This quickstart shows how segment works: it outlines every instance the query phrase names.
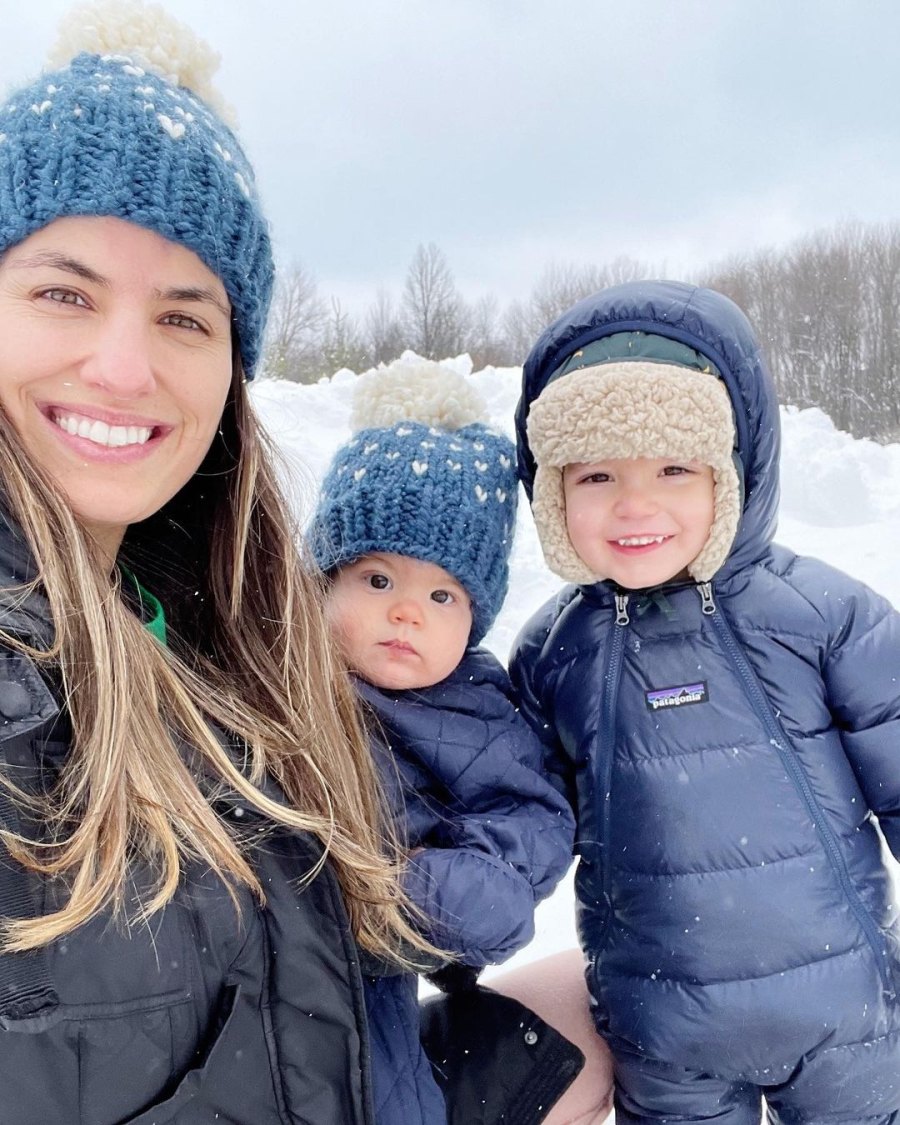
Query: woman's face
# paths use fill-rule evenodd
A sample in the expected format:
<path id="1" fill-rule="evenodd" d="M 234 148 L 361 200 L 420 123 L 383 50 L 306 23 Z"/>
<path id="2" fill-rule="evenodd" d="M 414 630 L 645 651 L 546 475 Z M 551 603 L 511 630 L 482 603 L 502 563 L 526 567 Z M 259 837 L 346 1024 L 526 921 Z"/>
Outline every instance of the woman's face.
<path id="1" fill-rule="evenodd" d="M 69 500 L 75 515 L 113 559 L 128 525 L 151 516 L 182 488 L 201 464 L 219 425 L 232 377 L 230 305 L 221 281 L 189 250 L 143 228 L 116 218 L 73 217 L 58 219 L 7 251 L 0 261 L 0 403 L 31 457 L 56 483 Z"/>

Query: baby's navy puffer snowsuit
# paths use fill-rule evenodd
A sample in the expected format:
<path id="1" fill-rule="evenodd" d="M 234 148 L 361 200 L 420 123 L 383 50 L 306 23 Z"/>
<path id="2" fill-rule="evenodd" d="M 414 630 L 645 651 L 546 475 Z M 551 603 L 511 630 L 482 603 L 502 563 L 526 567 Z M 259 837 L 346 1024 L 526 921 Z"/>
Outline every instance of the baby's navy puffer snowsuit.
<path id="1" fill-rule="evenodd" d="M 472 648 L 448 678 L 429 688 L 403 691 L 382 690 L 360 681 L 359 691 L 374 719 L 374 748 L 403 839 L 414 852 L 406 873 L 405 890 L 419 911 L 432 941 L 474 969 L 506 959 L 533 937 L 535 904 L 552 891 L 572 860 L 573 821 L 568 805 L 540 773 L 540 744 L 518 712 L 506 672 L 488 651 Z M 376 1121 L 383 1125 L 435 1125 L 446 1120 L 443 1100 L 420 1043 L 416 976 L 405 974 L 364 979 L 370 1031 Z M 480 1043 L 479 1054 L 492 1048 Z"/>

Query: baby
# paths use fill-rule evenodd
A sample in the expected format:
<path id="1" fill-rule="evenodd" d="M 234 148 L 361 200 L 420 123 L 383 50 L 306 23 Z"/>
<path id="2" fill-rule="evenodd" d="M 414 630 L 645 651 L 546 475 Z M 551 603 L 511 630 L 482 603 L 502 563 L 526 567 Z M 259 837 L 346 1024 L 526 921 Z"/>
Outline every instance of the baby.
<path id="1" fill-rule="evenodd" d="M 570 863 L 574 824 L 568 804 L 539 773 L 541 746 L 519 713 L 505 671 L 490 653 L 476 647 L 491 626 L 505 597 L 516 507 L 515 451 L 510 441 L 483 424 L 484 404 L 464 379 L 441 366 L 400 362 L 361 379 L 354 398 L 352 439 L 338 451 L 325 478 L 312 530 L 313 551 L 327 579 L 331 618 L 372 719 L 374 752 L 380 757 L 398 828 L 410 851 L 404 889 L 427 922 L 430 940 L 473 970 L 507 958 L 532 938 L 534 904 L 552 890 Z M 367 987 L 378 1120 L 394 1125 L 410 1120 L 410 1102 L 434 1107 L 434 1086 L 420 1060 L 411 1065 L 407 1049 L 410 1030 L 419 1041 L 415 977 L 408 973 L 398 988 L 398 977 L 370 978 Z M 571 1081 L 577 1067 L 554 1074 L 557 1094 Z"/>

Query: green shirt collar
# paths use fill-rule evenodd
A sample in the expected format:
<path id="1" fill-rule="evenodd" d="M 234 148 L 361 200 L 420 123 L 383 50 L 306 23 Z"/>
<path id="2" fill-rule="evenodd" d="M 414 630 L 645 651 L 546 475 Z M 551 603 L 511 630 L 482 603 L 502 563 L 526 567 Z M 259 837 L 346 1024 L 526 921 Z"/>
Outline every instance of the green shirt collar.
<path id="1" fill-rule="evenodd" d="M 165 647 L 167 646 L 167 629 L 163 606 L 156 596 L 144 588 L 134 574 L 122 565 L 121 570 L 123 575 L 131 582 L 139 603 L 141 620 L 147 630 Z"/>

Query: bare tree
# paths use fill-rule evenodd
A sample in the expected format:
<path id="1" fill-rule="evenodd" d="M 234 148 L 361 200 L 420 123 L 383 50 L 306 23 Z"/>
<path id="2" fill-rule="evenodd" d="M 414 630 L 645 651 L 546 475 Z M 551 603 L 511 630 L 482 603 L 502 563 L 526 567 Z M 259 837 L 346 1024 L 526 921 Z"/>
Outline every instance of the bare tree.
<path id="1" fill-rule="evenodd" d="M 408 269 L 402 300 L 402 322 L 408 346 L 426 358 L 439 359 L 458 354 L 462 350 L 463 330 L 463 306 L 456 289 L 452 273 L 443 254 L 435 243 L 418 246 Z"/>
<path id="2" fill-rule="evenodd" d="M 652 271 L 645 264 L 627 257 L 618 257 L 610 263 L 595 266 L 569 263 L 554 263 L 547 267 L 534 285 L 528 298 L 523 302 L 513 302 L 509 307 L 504 318 L 504 328 L 511 354 L 521 363 L 541 332 L 577 301 L 603 288 L 652 275 Z"/>
<path id="3" fill-rule="evenodd" d="M 479 370 L 487 366 L 511 366 L 517 361 L 500 320 L 499 305 L 495 296 L 489 294 L 483 296 L 470 305 L 466 306 L 465 322 L 466 326 L 462 349 L 470 355 L 475 369 Z"/>
<path id="4" fill-rule="evenodd" d="M 303 266 L 296 264 L 281 275 L 276 284 L 268 327 L 262 369 L 266 376 L 298 382 L 310 381 L 314 372 L 318 378 L 323 336 L 328 314 L 325 303 L 319 295 L 315 279 Z"/>
<path id="5" fill-rule="evenodd" d="M 395 311 L 392 299 L 386 289 L 382 288 L 377 291 L 375 302 L 368 310 L 365 323 L 365 335 L 372 365 L 387 364 L 401 355 L 406 346 L 404 331 L 398 315 Z"/>
<path id="6" fill-rule="evenodd" d="M 372 365 L 370 351 L 354 318 L 348 313 L 344 311 L 338 299 L 331 297 L 330 310 L 323 334 L 322 351 L 322 362 L 326 374 L 332 374 L 336 371 L 345 368 L 355 371 L 365 370 Z"/>

